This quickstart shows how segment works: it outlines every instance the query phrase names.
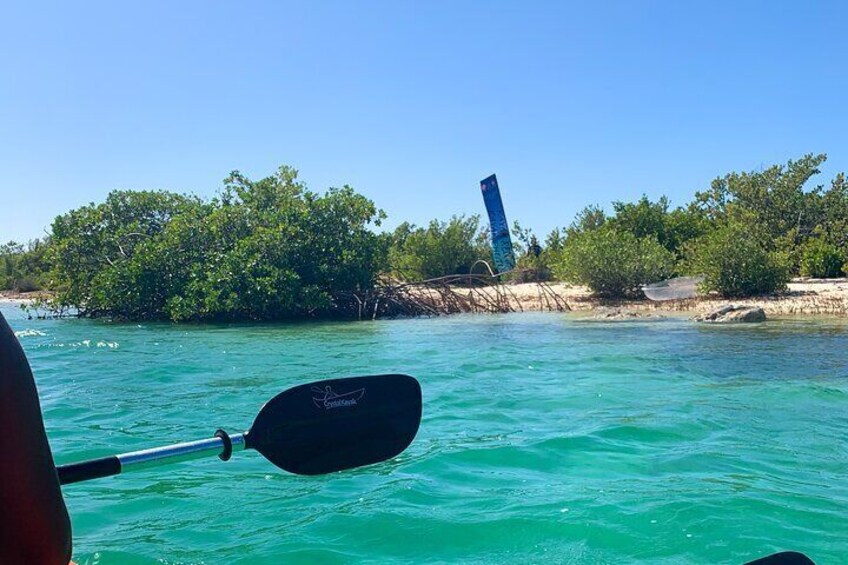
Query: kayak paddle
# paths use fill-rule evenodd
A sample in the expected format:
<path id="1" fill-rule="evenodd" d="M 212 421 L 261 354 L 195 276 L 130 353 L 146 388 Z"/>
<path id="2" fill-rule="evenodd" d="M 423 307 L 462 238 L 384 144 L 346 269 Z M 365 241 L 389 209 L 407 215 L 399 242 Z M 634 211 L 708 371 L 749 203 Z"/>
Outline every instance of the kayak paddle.
<path id="1" fill-rule="evenodd" d="M 747 563 L 744 565 L 815 565 L 813 561 L 805 555 L 801 553 L 793 551 L 783 551 Z"/>
<path id="2" fill-rule="evenodd" d="M 219 429 L 212 438 L 121 454 L 57 467 L 60 483 L 63 485 L 179 461 L 185 461 L 215 455 L 226 462 L 236 450 L 254 449 L 279 468 L 292 473 L 304 475 L 318 475 L 367 465 L 390 459 L 405 450 L 413 440 L 419 427 L 422 410 L 421 387 L 416 379 L 408 375 L 392 374 L 332 379 L 296 386 L 277 395 L 262 407 L 249 430 L 241 434 L 230 435 Z"/>

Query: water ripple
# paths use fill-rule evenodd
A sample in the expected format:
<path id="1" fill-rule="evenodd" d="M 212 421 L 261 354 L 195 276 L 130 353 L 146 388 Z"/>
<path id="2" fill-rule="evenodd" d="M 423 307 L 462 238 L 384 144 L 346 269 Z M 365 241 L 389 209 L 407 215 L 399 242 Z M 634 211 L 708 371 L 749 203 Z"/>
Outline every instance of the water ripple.
<path id="1" fill-rule="evenodd" d="M 34 369 L 50 438 L 59 463 L 209 436 L 218 428 L 245 430 L 263 402 L 289 386 L 323 378 L 387 372 L 413 373 L 422 383 L 425 406 L 421 431 L 409 450 L 388 463 L 322 477 L 301 477 L 280 473 L 255 453 L 245 451 L 226 464 L 214 459 L 69 486 L 65 491 L 74 526 L 77 561 L 81 564 L 336 563 L 737 563 L 787 547 L 803 550 L 822 563 L 846 562 L 848 530 L 848 447 L 848 332 L 843 322 L 777 322 L 754 328 L 706 328 L 679 320 L 627 325 L 582 323 L 565 315 L 473 316 L 354 324 L 228 325 L 115 324 L 78 320 L 12 320 Z"/>

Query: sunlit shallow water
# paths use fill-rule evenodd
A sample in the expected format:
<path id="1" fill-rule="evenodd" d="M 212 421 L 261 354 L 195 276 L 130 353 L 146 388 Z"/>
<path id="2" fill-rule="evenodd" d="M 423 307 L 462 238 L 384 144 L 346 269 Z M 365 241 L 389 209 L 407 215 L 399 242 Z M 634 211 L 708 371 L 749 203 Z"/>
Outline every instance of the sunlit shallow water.
<path id="1" fill-rule="evenodd" d="M 407 372 L 422 381 L 425 417 L 413 446 L 392 462 L 323 477 L 300 477 L 279 472 L 254 452 L 240 453 L 226 464 L 215 459 L 182 464 L 64 487 L 74 526 L 75 556 L 80 564 L 471 563 L 737 563 L 781 549 L 801 549 L 821 563 L 848 563 L 848 323 L 836 320 L 790 320 L 743 327 L 700 326 L 683 319 L 648 322 L 600 323 L 560 314 L 523 314 L 349 323 L 211 326 L 27 320 L 3 305 L 33 364 L 52 447 L 59 463 L 210 436 L 218 426 L 234 432 L 248 427 L 262 402 L 292 385 L 324 378 L 390 372 Z"/>

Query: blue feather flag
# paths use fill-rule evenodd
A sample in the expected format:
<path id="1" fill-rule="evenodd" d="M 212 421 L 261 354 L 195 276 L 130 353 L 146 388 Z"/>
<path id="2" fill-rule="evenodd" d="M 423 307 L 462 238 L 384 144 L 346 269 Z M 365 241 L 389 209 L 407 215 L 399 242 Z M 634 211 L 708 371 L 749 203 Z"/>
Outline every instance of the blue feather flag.
<path id="1" fill-rule="evenodd" d="M 511 240 L 510 233 L 496 177 L 494 174 L 484 179 L 480 183 L 484 201 L 487 211 L 491 228 L 493 253 L 496 271 L 502 273 L 514 269 L 516 262 Z"/>

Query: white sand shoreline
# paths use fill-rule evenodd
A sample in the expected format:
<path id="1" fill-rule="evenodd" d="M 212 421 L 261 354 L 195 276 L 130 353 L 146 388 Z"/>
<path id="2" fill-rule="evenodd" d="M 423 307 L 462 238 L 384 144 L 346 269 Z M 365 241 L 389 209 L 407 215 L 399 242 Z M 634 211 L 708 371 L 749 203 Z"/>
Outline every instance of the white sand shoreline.
<path id="1" fill-rule="evenodd" d="M 706 312 L 728 304 L 762 307 L 768 316 L 829 316 L 848 317 L 848 279 L 816 280 L 795 279 L 788 286 L 788 290 L 780 294 L 740 299 L 725 299 L 711 296 L 687 300 L 656 302 L 645 300 L 606 300 L 593 297 L 588 288 L 562 283 L 549 283 L 547 287 L 563 300 L 575 311 L 590 311 L 612 306 L 630 310 L 657 312 L 691 312 L 695 314 Z M 514 309 L 520 311 L 543 311 L 551 309 L 540 289 L 540 285 L 535 283 L 524 283 L 506 286 L 509 300 Z"/>

